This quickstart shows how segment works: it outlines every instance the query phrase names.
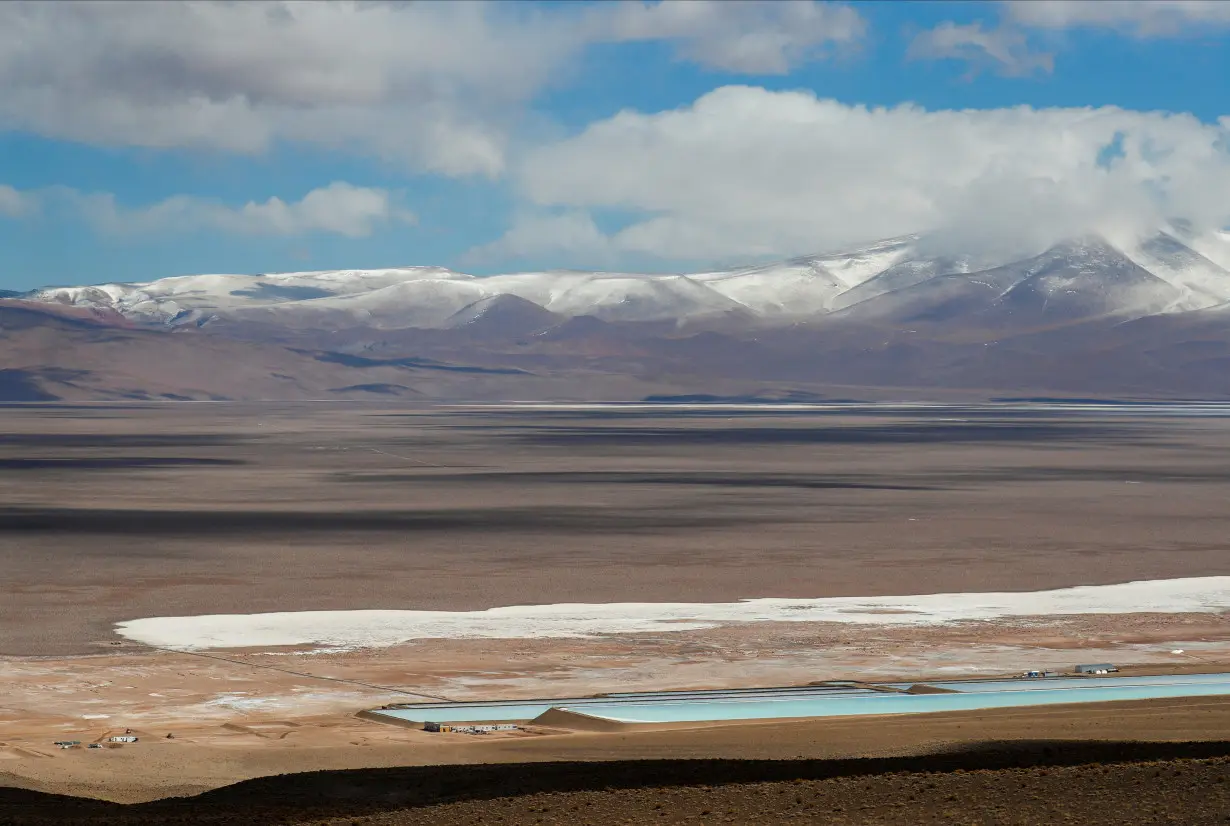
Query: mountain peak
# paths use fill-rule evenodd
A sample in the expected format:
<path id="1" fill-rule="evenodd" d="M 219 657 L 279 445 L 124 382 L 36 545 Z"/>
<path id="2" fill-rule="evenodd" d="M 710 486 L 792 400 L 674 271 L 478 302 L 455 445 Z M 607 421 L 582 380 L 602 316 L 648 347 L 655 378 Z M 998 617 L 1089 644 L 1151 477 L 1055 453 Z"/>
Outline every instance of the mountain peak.
<path id="1" fill-rule="evenodd" d="M 482 298 L 460 309 L 446 320 L 442 326 L 453 329 L 466 328 L 472 332 L 480 330 L 486 335 L 519 336 L 550 328 L 561 321 L 562 317 L 518 296 L 507 294 L 500 294 Z"/>

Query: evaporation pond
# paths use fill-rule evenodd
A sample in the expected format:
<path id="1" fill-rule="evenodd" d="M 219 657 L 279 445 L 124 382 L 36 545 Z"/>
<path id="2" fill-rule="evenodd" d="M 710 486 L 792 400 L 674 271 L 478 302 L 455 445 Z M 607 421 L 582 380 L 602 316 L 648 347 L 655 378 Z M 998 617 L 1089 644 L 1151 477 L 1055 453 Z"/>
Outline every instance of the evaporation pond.
<path id="1" fill-rule="evenodd" d="M 557 708 L 619 722 L 661 723 L 919 713 L 1043 705 L 1230 694 L 1230 673 L 1141 677 L 1102 677 L 928 682 L 953 693 L 911 694 L 876 691 L 850 686 L 791 687 L 762 689 L 622 694 L 588 698 L 426 704 L 378 710 L 378 714 L 407 720 L 427 722 L 527 721 L 553 708 Z M 904 688 L 912 684 L 900 683 L 890 686 Z"/>

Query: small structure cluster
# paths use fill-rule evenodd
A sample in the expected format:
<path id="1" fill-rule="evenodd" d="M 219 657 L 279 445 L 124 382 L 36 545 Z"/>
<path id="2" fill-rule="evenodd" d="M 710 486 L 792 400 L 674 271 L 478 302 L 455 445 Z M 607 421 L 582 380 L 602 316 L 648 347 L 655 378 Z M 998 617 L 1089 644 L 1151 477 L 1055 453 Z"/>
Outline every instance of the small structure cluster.
<path id="1" fill-rule="evenodd" d="M 1098 664 L 1084 664 L 1075 666 L 1074 673 L 1080 674 L 1101 675 L 1120 671 L 1114 664 L 1106 663 Z M 1038 678 L 1049 678 L 1061 676 L 1060 672 L 1031 669 L 1023 672 L 1020 677 L 1029 679 Z"/>
<path id="2" fill-rule="evenodd" d="M 137 743 L 140 737 L 132 733 L 132 729 L 126 729 L 124 734 L 104 735 L 84 746 L 89 749 L 101 749 L 105 747 L 115 747 L 125 744 Z M 54 742 L 55 746 L 61 749 L 70 749 L 80 747 L 84 744 L 79 740 L 63 740 Z"/>
<path id="3" fill-rule="evenodd" d="M 515 724 L 473 724 L 457 725 L 430 721 L 424 723 L 424 731 L 447 733 L 482 734 L 487 734 L 498 731 L 516 730 L 520 727 Z"/>

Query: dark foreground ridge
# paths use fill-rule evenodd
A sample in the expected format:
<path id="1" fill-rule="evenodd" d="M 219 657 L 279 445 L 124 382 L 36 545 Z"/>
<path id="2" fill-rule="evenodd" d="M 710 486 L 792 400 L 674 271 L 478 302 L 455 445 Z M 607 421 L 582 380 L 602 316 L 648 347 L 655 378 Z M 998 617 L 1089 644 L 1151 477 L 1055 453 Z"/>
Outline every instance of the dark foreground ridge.
<path id="1" fill-rule="evenodd" d="M 259 778 L 191 797 L 128 805 L 15 789 L 0 789 L 0 824 L 307 823 L 433 824 L 490 823 L 797 823 L 858 824 L 978 823 L 1029 824 L 1076 818 L 1085 823 L 1139 823 L 1224 824 L 1230 816 L 1230 742 L 1164 743 L 1051 741 L 999 744 L 922 756 L 833 760 L 669 760 L 433 766 L 317 772 Z"/>

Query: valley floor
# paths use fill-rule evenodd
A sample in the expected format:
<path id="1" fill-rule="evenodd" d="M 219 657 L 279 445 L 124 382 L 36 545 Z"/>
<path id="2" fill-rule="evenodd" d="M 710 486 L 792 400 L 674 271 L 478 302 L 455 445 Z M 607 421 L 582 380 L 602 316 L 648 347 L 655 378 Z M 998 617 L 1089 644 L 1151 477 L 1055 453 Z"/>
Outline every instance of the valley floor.
<path id="1" fill-rule="evenodd" d="M 293 772 L 404 766 L 677 758 L 830 759 L 918 754 L 993 741 L 1230 741 L 1230 697 L 883 718 L 675 727 L 609 733 L 542 730 L 487 737 L 437 736 L 355 718 L 359 710 L 418 699 L 542 697 L 662 688 L 799 684 L 817 680 L 955 677 L 1015 673 L 1103 661 L 1156 670 L 1230 670 L 1230 617 L 1213 612 L 1024 617 L 929 626 L 765 621 L 570 639 L 421 639 L 389 647 L 272 646 L 190 652 L 155 649 L 117 634 L 115 624 L 140 618 L 379 608 L 466 611 L 518 604 L 732 601 L 747 598 L 1011 592 L 1228 574 L 1230 419 L 1122 413 L 932 408 L 912 411 L 544 410 L 172 405 L 9 407 L 0 444 L 0 764 L 0 785 L 132 803 L 205 792 L 247 779 Z M 1095 782 L 1092 769 L 1070 769 L 1062 782 L 1041 770 L 985 776 L 986 790 L 922 794 L 914 821 L 887 803 L 903 781 L 887 778 L 865 795 L 877 808 L 854 814 L 851 788 L 813 777 L 806 796 L 853 822 L 922 823 L 945 816 L 947 794 L 1020 803 L 1021 818 L 1077 814 L 997 792 L 997 783 L 1024 783 L 1042 794 L 1088 787 L 1092 796 L 1136 795 L 1145 814 L 1161 799 L 1133 767 Z M 814 822 L 819 808 L 792 808 L 779 779 L 742 777 L 746 791 L 681 789 L 674 813 L 710 823 L 719 810 L 736 822 Z M 376 822 L 561 822 L 567 808 L 525 797 L 478 812 L 462 799 L 435 810 L 341 812 Z M 596 785 L 566 803 L 632 818 L 666 818 L 643 797 Z M 1162 778 L 1179 766 L 1191 817 L 1204 817 L 1224 801 L 1204 784 L 1224 763 L 1165 763 Z M 55 739 L 90 741 L 130 729 L 141 741 L 117 748 L 56 750 Z M 1031 822 L 997 810 L 997 819 L 971 805 L 969 822 Z M 272 819 L 333 817 L 292 807 Z M 1148 759 L 1189 760 L 1224 757 L 1177 752 Z M 954 774 L 936 787 L 959 789 L 974 781 Z"/>

